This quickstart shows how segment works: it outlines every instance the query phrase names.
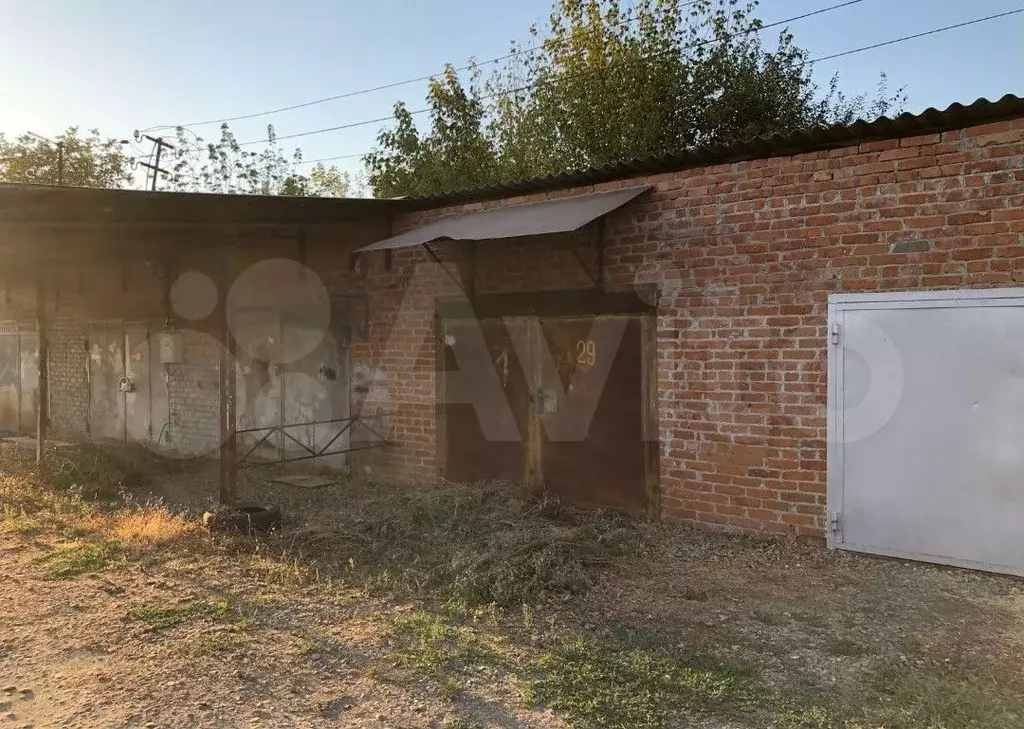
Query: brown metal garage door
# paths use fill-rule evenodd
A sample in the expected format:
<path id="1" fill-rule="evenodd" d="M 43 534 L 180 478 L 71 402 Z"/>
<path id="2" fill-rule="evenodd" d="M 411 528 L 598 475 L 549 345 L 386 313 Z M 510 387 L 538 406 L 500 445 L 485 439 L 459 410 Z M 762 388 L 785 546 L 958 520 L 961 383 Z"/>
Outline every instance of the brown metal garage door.
<path id="1" fill-rule="evenodd" d="M 443 321 L 442 428 L 445 477 L 455 481 L 500 480 L 523 483 L 561 495 L 582 506 L 637 510 L 649 506 L 645 435 L 643 325 L 641 316 L 576 316 L 572 317 L 511 317 L 499 319 L 456 319 Z M 513 424 L 512 437 L 508 437 L 508 420 Z"/>

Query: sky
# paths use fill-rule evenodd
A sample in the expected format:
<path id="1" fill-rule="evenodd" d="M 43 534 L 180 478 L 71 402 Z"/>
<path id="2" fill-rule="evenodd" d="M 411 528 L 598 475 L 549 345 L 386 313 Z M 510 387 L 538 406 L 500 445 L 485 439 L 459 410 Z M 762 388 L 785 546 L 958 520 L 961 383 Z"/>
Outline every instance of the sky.
<path id="1" fill-rule="evenodd" d="M 178 0 L 162 3 L 133 0 L 0 0 L 0 132 L 54 135 L 70 125 L 99 129 L 106 137 L 127 138 L 136 130 L 254 113 L 435 73 L 448 61 L 459 66 L 472 56 L 482 61 L 507 52 L 510 40 L 527 41 L 530 24 L 543 24 L 554 0 L 375 0 L 371 3 L 336 0 Z M 850 94 L 873 90 L 882 71 L 888 75 L 891 88 L 906 87 L 908 112 L 1011 93 L 1024 95 L 1024 15 L 1020 14 L 815 64 L 814 79 L 823 86 L 838 72 L 840 88 Z M 815 58 L 1023 7 L 1022 0 L 865 0 L 789 24 L 796 41 Z M 425 82 L 420 82 L 231 124 L 240 141 L 263 138 L 269 122 L 283 135 L 388 116 L 395 101 L 405 100 L 413 110 L 424 106 Z M 300 145 L 306 160 L 370 151 L 382 122 L 281 143 L 289 149 Z M 762 0 L 757 11 L 767 24 L 837 4 L 842 0 Z M 217 124 L 189 126 L 197 135 L 216 137 Z M 332 163 L 353 172 L 361 168 L 357 158 Z M 777 28 L 763 32 L 767 41 L 775 37 Z M 148 142 L 136 147 L 149 154 Z"/>

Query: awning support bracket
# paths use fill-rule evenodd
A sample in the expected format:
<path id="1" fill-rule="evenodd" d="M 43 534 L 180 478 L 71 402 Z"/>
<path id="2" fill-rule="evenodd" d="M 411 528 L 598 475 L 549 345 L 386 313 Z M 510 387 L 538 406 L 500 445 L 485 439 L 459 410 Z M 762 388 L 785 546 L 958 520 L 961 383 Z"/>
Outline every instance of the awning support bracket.
<path id="1" fill-rule="evenodd" d="M 439 265 L 442 269 L 461 291 L 468 297 L 468 292 L 463 284 L 456 275 L 452 273 L 449 269 L 430 247 L 428 243 L 422 243 L 421 245 L 433 261 Z"/>
<path id="2" fill-rule="evenodd" d="M 605 221 L 603 217 L 598 219 L 597 224 L 597 237 L 595 243 L 597 270 L 595 274 L 587 265 L 580 254 L 579 246 L 574 244 L 572 248 L 572 252 L 582 268 L 593 283 L 595 289 L 599 290 L 603 289 L 603 284 L 605 237 Z"/>

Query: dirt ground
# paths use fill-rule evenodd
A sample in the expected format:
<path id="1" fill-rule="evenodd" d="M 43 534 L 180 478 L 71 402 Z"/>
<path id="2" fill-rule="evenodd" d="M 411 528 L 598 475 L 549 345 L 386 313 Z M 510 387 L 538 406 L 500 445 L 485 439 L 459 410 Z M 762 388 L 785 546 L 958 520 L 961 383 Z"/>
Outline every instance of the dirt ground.
<path id="1" fill-rule="evenodd" d="M 287 521 L 282 532 L 267 539 L 214 537 L 195 527 L 196 515 L 213 500 L 216 469 L 210 464 L 154 469 L 123 487 L 118 501 L 97 507 L 8 471 L 0 483 L 0 727 L 433 727 L 444 729 L 487 727 L 887 727 L 1018 727 L 1024 725 L 1024 592 L 1018 579 L 827 551 L 820 546 L 737 537 L 668 525 L 616 522 L 599 528 L 569 511 L 530 517 L 531 534 L 557 534 L 540 549 L 534 536 L 503 553 L 516 572 L 480 571 L 492 552 L 436 551 L 469 537 L 452 529 L 476 512 L 447 516 L 389 486 L 353 481 L 313 491 L 264 484 L 261 474 L 249 474 L 242 488 L 250 499 L 284 504 Z M 515 583 L 474 592 L 449 589 L 462 573 Z M 385 505 L 404 511 L 398 527 L 374 513 Z M 585 551 L 589 538 L 603 545 L 625 539 L 625 550 Z M 509 534 L 526 529 L 507 519 Z"/>

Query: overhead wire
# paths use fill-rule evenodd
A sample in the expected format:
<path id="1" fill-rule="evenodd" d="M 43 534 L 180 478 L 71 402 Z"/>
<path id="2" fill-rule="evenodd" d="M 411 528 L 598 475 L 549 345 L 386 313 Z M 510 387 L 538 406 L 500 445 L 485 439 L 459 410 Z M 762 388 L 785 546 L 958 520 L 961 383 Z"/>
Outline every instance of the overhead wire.
<path id="1" fill-rule="evenodd" d="M 989 21 L 1014 15 L 1024 13 L 1024 8 L 1008 11 L 941 27 L 897 38 L 811 59 L 807 63 L 809 65 L 862 52 L 896 44 Z M 304 160 L 299 164 L 333 161 L 363 157 L 372 152 L 372 149 L 366 152 L 321 158 L 314 160 Z M 429 110 L 425 109 L 410 113 L 422 113 Z M 387 116 L 386 121 L 394 118 Z"/>
<path id="2" fill-rule="evenodd" d="M 718 37 L 706 39 L 683 46 L 680 50 L 689 50 L 714 43 L 720 43 L 735 38 L 761 32 L 761 31 L 864 2 L 864 0 L 846 0 L 842 2 L 787 18 Z M 393 115 L 383 117 L 357 121 L 335 126 L 284 135 L 275 136 L 276 141 L 292 139 L 344 130 L 393 120 Z M 518 92 L 529 89 L 529 85 L 509 90 L 504 90 L 479 97 L 481 100 Z M 269 143 L 270 138 L 241 142 L 239 146 L 245 146 Z M 431 108 L 423 108 L 408 112 L 411 116 L 429 112 Z"/>
<path id="3" fill-rule="evenodd" d="M 296 110 L 334 101 L 377 92 L 425 81 L 433 80 L 441 76 L 442 72 L 434 73 L 347 92 L 288 106 L 247 114 L 187 123 L 153 126 L 141 131 L 146 132 L 183 127 L 192 127 L 252 119 Z M 479 62 L 471 62 L 453 69 L 456 73 L 498 62 L 540 49 L 543 44 L 538 44 L 519 49 Z M 612 28 L 625 26 L 635 21 L 640 16 L 632 16 L 608 26 Z M 682 8 L 696 4 L 699 0 L 689 0 L 679 6 Z M 862 0 L 853 0 L 854 3 Z"/>

